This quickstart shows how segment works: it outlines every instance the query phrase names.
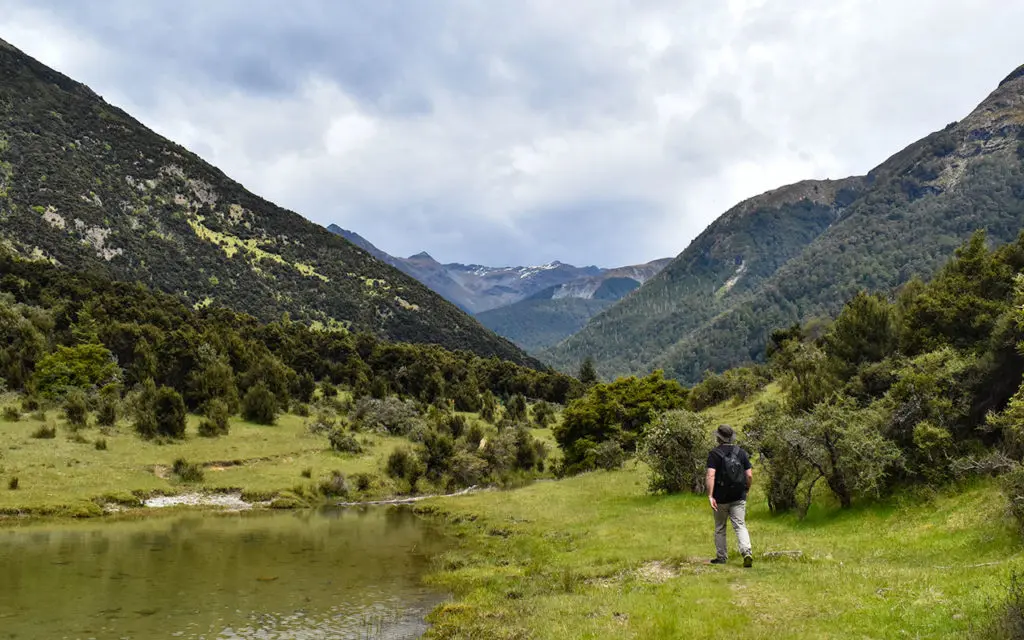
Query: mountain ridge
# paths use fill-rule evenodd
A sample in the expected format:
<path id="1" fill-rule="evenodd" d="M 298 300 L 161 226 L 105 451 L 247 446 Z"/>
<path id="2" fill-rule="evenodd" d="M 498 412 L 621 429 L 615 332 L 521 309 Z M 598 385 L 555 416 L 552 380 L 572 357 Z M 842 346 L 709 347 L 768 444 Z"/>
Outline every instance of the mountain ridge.
<path id="1" fill-rule="evenodd" d="M 76 270 L 95 270 L 119 280 L 140 281 L 156 289 L 181 295 L 196 307 L 221 304 L 266 320 L 285 314 L 313 325 L 374 333 L 385 339 L 433 343 L 538 366 L 538 362 L 414 280 L 299 215 L 266 201 L 180 145 L 160 136 L 84 85 L 42 64 L 6 42 L 0 43 L 0 240 L 22 256 L 48 260 Z"/>
<path id="2" fill-rule="evenodd" d="M 659 275 L 623 301 L 594 317 L 581 331 L 541 355 L 547 362 L 570 371 L 586 356 L 593 356 L 604 376 L 646 372 L 656 367 L 685 382 L 697 381 L 706 370 L 719 371 L 732 366 L 762 359 L 771 330 L 835 313 L 857 290 L 889 291 L 915 276 L 928 277 L 978 228 L 985 229 L 996 243 L 1014 239 L 1024 223 L 1024 67 L 1019 67 L 964 118 L 899 150 L 863 176 L 822 185 L 820 181 L 805 181 L 774 190 L 735 206 L 714 222 Z M 791 214 L 801 207 L 808 211 L 822 206 L 806 196 L 808 184 L 835 198 L 819 231 L 790 244 L 790 251 L 769 261 L 768 267 L 755 279 L 743 259 L 728 265 L 726 250 L 737 235 L 768 237 L 772 230 L 758 227 L 759 219 L 749 213 L 782 198 L 783 206 L 768 206 L 765 211 Z M 786 201 L 802 194 L 801 206 Z"/>

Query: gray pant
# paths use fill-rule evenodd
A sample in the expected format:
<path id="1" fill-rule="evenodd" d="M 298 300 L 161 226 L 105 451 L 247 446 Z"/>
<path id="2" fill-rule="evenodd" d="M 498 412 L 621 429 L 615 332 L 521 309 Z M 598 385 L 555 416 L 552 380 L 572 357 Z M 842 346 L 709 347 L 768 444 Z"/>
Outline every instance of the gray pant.
<path id="1" fill-rule="evenodd" d="M 724 560 L 727 558 L 727 543 L 726 528 L 727 520 L 731 521 L 736 534 L 740 553 L 744 556 L 751 555 L 751 544 L 749 534 L 745 522 L 745 499 L 729 503 L 718 503 L 718 510 L 714 511 L 715 525 L 715 542 L 717 558 Z"/>

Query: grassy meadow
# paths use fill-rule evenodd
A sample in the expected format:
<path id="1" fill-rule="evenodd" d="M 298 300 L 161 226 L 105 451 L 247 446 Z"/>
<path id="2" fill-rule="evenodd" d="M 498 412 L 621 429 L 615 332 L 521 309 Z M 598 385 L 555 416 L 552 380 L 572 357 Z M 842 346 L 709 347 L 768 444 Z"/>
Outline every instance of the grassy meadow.
<path id="1" fill-rule="evenodd" d="M 1024 550 L 997 487 L 990 481 L 931 495 L 917 494 L 844 511 L 823 496 L 804 519 L 769 515 L 763 496 L 755 488 L 747 507 L 756 561 L 753 569 L 742 569 L 730 529 L 730 563 L 724 567 L 706 564 L 713 555 L 713 521 L 705 497 L 689 495 L 648 496 L 646 470 L 632 463 L 620 472 L 594 472 L 558 482 L 544 482 L 503 494 L 485 493 L 426 503 L 419 509 L 447 521 L 462 544 L 439 560 L 433 582 L 456 593 L 457 600 L 433 613 L 433 638 L 551 639 L 574 638 L 670 639 L 695 638 L 922 638 L 977 637 L 1005 595 L 1009 570 L 1024 566 Z M 800 550 L 799 558 L 772 553 Z"/>
<path id="2" fill-rule="evenodd" d="M 394 489 L 379 471 L 390 452 L 406 439 L 372 434 L 358 435 L 365 449 L 361 455 L 342 454 L 331 451 L 326 436 L 309 433 L 305 418 L 293 415 L 280 415 L 275 426 L 254 425 L 234 417 L 229 434 L 215 439 L 197 436 L 199 417 L 189 416 L 185 439 L 160 442 L 140 438 L 126 421 L 113 428 L 69 429 L 57 410 L 50 410 L 45 421 L 24 413 L 18 421 L 0 419 L 0 514 L 100 515 L 102 503 L 136 503 L 139 496 L 207 491 L 241 490 L 246 497 L 265 499 L 316 484 L 336 470 L 348 475 L 359 473 L 375 474 L 374 484 L 358 498 L 388 496 Z M 182 482 L 170 471 L 175 460 L 180 458 L 203 466 L 204 480 L 194 483 Z M 57 428 L 54 438 L 34 438 L 33 434 L 48 424 Z M 12 478 L 17 478 L 17 489 L 11 489 Z M 97 441 L 105 443 L 106 449 L 97 449 Z"/>

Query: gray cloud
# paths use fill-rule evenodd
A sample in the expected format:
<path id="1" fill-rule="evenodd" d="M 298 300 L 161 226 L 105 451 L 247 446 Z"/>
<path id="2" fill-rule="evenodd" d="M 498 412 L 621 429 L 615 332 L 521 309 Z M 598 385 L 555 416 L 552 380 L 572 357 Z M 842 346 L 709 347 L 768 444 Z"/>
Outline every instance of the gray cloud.
<path id="1" fill-rule="evenodd" d="M 718 2 L 651 0 L 517 0 L 355 1 L 133 0 L 9 0 L 0 7 L 0 36 L 96 90 L 153 128 L 192 149 L 255 191 L 316 221 L 350 227 L 391 253 L 406 255 L 427 249 L 437 259 L 492 264 L 540 263 L 553 260 L 610 266 L 676 254 L 715 217 L 738 200 L 799 179 L 860 174 L 912 141 L 966 114 L 1024 57 L 1019 42 L 1024 6 L 999 0 L 906 0 L 896 3 L 879 0 L 725 0 Z"/>

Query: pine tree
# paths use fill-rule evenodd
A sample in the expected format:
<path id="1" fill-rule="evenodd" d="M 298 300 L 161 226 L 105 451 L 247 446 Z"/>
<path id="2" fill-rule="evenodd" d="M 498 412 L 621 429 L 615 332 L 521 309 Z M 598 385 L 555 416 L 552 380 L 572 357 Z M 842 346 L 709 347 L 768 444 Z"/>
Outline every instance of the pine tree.
<path id="1" fill-rule="evenodd" d="M 584 360 L 579 369 L 578 378 L 585 386 L 589 387 L 600 381 L 595 367 L 593 359 L 591 356 L 587 356 Z"/>

